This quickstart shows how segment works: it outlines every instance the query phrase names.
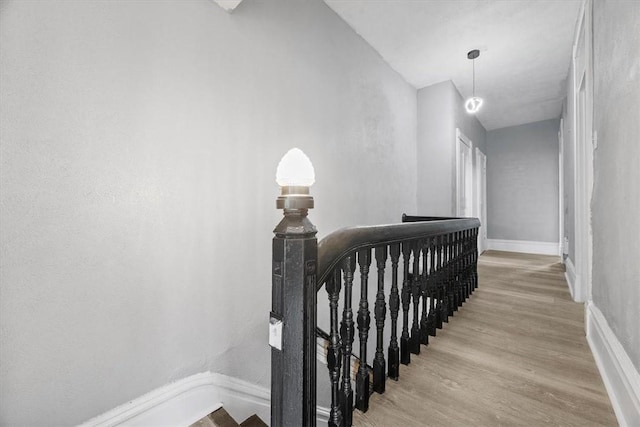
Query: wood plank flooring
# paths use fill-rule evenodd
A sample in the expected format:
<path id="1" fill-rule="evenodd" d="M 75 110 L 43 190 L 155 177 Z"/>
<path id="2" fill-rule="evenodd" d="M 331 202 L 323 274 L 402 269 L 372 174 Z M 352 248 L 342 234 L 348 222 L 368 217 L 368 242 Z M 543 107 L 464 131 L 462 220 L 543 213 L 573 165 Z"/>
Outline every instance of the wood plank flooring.
<path id="1" fill-rule="evenodd" d="M 566 426 L 617 425 L 612 408 L 585 337 L 583 305 L 572 301 L 563 275 L 564 270 L 557 257 L 488 251 L 480 257 L 478 269 L 480 284 L 472 296 L 437 334 L 419 356 L 413 355 L 409 366 L 401 365 L 400 382 L 388 380 L 386 394 L 372 394 L 368 413 L 354 412 L 354 426 L 527 426 L 550 425 Z"/>

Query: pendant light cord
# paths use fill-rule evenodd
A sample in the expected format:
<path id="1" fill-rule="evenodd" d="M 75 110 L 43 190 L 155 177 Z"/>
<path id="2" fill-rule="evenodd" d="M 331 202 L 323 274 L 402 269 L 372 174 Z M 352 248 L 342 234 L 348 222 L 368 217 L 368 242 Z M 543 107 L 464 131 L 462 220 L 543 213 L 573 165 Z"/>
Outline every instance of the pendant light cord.
<path id="1" fill-rule="evenodd" d="M 472 61 L 473 77 L 473 95 L 471 96 L 475 97 L 475 57 Z"/>

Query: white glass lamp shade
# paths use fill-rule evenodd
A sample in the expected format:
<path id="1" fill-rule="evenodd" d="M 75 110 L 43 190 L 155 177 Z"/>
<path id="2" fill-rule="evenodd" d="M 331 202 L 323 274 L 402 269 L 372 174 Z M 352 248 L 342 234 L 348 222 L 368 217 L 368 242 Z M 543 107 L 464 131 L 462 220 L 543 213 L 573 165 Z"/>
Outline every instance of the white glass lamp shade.
<path id="1" fill-rule="evenodd" d="M 470 114 L 474 114 L 478 112 L 483 104 L 483 99 L 479 97 L 474 96 L 466 100 L 465 105 L 465 107 L 466 111 Z"/>
<path id="2" fill-rule="evenodd" d="M 297 148 L 292 148 L 284 155 L 277 166 L 276 177 L 276 181 L 280 187 L 293 186 L 310 187 L 315 181 L 315 173 L 314 168 L 309 158 L 305 155 L 303 151 Z"/>

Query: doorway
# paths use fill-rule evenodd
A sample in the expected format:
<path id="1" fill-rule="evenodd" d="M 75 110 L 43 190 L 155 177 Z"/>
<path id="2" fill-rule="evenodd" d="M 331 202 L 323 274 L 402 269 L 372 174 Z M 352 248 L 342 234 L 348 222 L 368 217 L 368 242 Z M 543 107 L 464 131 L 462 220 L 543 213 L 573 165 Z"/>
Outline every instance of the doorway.
<path id="1" fill-rule="evenodd" d="M 473 175 L 472 154 L 472 141 L 467 138 L 459 129 L 456 129 L 456 217 L 472 217 L 474 213 L 473 208 L 474 179 Z"/>
<path id="2" fill-rule="evenodd" d="M 478 234 L 478 253 L 480 254 L 487 249 L 487 202 L 486 173 L 487 159 L 485 154 L 481 152 L 477 146 L 475 152 L 475 162 L 474 166 L 475 172 L 475 181 L 476 187 L 474 203 L 474 216 L 480 220 L 481 224 Z"/>

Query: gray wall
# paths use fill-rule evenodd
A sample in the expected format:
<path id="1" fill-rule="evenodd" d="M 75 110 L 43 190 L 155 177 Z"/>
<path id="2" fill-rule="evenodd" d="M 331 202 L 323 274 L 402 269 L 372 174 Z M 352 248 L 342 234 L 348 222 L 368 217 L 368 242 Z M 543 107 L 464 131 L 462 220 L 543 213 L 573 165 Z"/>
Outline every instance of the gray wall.
<path id="1" fill-rule="evenodd" d="M 455 137 L 455 129 L 459 127 L 465 135 L 472 140 L 474 148 L 479 147 L 486 155 L 486 131 L 482 125 L 475 116 L 467 114 L 463 105 L 463 99 L 452 81 L 446 81 L 423 88 L 418 91 L 417 150 L 418 173 L 417 196 L 418 215 L 439 215 L 448 216 L 456 214 Z M 475 163 L 475 154 L 473 159 Z"/>
<path id="2" fill-rule="evenodd" d="M 452 203 L 455 195 L 454 166 L 454 148 L 455 130 L 453 109 L 452 82 L 448 81 L 420 89 L 417 96 L 417 178 L 417 214 L 422 215 L 449 216 L 453 214 L 454 207 Z"/>
<path id="3" fill-rule="evenodd" d="M 592 294 L 594 303 L 602 312 L 636 368 L 640 370 L 640 231 L 638 216 L 640 210 L 640 169 L 637 164 L 640 159 L 640 121 L 638 117 L 640 105 L 640 8 L 636 2 L 596 1 L 593 8 L 594 50 L 594 129 L 597 133 L 598 145 L 594 153 L 595 172 L 592 205 L 593 249 L 593 279 Z"/>
<path id="4" fill-rule="evenodd" d="M 559 120 L 554 119 L 495 130 L 487 132 L 487 174 L 488 238 L 495 239 L 552 242 L 558 242 L 559 147 L 558 140 Z"/>
<path id="5" fill-rule="evenodd" d="M 317 184 L 312 188 L 317 208 L 310 213 L 322 236 L 343 225 L 396 222 L 403 211 L 416 212 L 416 90 L 404 82 L 379 56 L 321 1 L 295 2 L 284 0 L 245 1 L 230 15 L 208 0 L 181 2 L 2 2 L 0 17 L 0 141 L 2 199 L 0 205 L 0 325 L 0 425 L 74 425 L 163 385 L 207 369 L 248 380 L 263 386 L 269 386 L 269 352 L 266 321 L 270 306 L 271 232 L 282 214 L 275 210 L 275 169 L 280 158 L 292 145 L 302 147 L 316 166 Z"/>

